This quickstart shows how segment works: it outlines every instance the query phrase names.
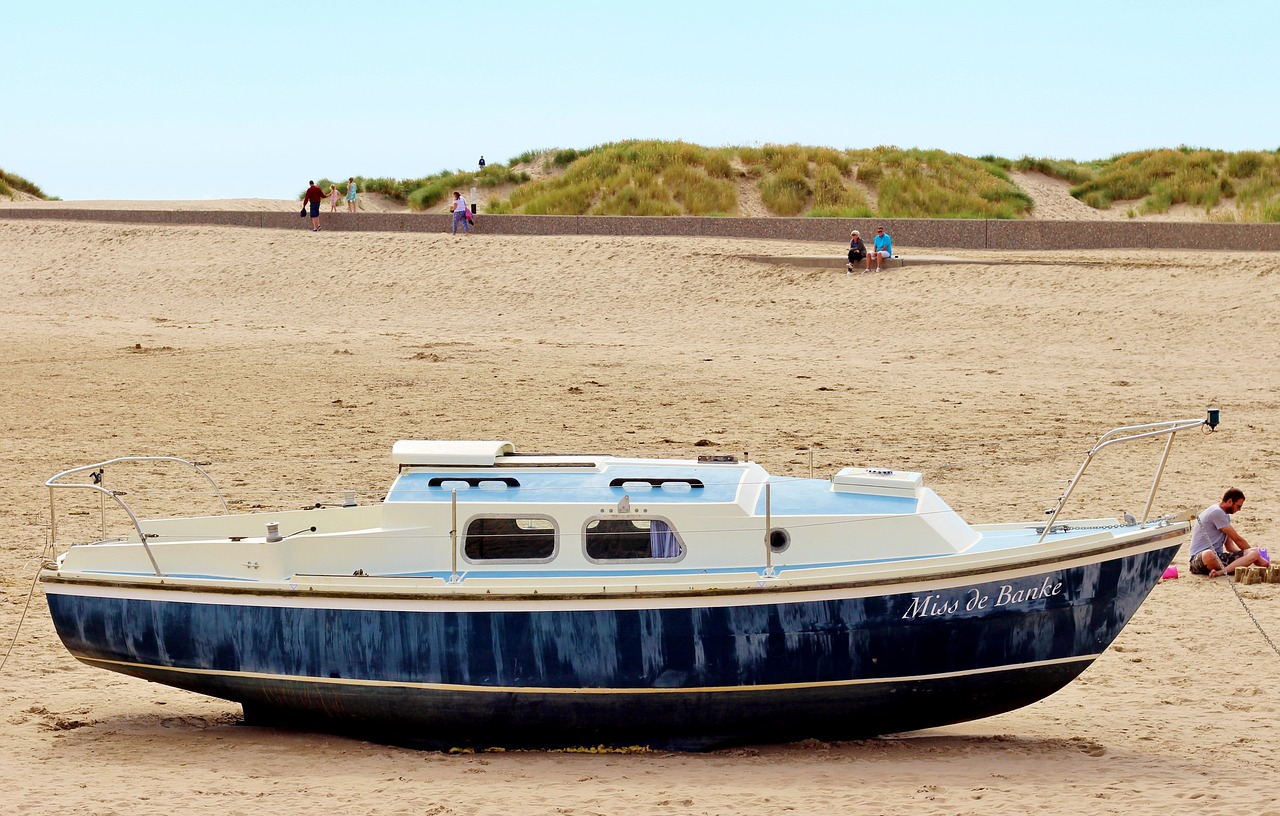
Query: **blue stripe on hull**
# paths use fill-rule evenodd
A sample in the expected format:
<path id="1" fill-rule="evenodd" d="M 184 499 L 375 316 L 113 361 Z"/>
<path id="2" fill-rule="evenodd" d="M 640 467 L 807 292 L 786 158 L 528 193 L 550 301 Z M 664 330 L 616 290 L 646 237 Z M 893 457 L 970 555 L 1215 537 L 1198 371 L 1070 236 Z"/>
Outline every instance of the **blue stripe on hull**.
<path id="1" fill-rule="evenodd" d="M 960 721 L 1016 708 L 1054 691 L 1080 671 L 1118 635 L 1176 553 L 1174 546 L 1066 570 L 927 593 L 759 605 L 643 610 L 512 612 L 428 612 L 288 608 L 100 598 L 50 593 L 48 600 L 57 629 L 70 651 L 82 659 L 112 661 L 109 668 L 241 702 L 248 712 L 292 711 L 341 723 L 400 729 L 407 740 L 442 733 L 468 744 L 573 743 L 584 733 L 590 743 L 629 743 L 641 731 L 649 744 L 691 740 L 701 733 L 716 743 L 799 734 L 847 738 Z M 1020 676 L 994 700 L 983 690 Z M 565 694 L 574 689 L 614 690 L 603 694 Z"/>

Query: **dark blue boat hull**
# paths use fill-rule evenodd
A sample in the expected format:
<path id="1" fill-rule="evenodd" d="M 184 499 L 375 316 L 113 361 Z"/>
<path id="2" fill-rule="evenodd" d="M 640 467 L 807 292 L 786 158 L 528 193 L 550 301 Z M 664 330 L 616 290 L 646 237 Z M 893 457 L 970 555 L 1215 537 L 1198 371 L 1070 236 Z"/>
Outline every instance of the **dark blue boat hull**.
<path id="1" fill-rule="evenodd" d="M 735 743 L 858 738 L 970 720 L 1018 708 L 1053 693 L 1083 671 L 1118 635 L 1176 554 L 1178 541 L 1172 537 L 1154 550 L 1011 578 L 975 577 L 975 583 L 866 596 L 778 592 L 734 599 L 680 598 L 672 608 L 623 609 L 565 599 L 545 601 L 553 609 L 487 611 L 466 600 L 445 611 L 286 606 L 291 596 L 271 596 L 279 604 L 253 605 L 148 598 L 141 588 L 133 598 L 64 593 L 51 580 L 47 599 L 58 631 L 71 654 L 94 665 L 242 703 L 248 721 L 338 731 L 393 742 L 434 747 L 619 745 L 706 748 Z"/>

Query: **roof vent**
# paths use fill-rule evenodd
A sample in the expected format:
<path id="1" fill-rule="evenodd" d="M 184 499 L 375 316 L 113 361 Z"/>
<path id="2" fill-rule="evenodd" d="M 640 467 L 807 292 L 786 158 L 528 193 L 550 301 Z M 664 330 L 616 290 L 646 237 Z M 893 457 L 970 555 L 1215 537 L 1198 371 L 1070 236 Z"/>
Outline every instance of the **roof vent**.
<path id="1" fill-rule="evenodd" d="M 916 498 L 922 483 L 922 476 L 919 472 L 897 471 L 886 468 L 860 468 L 848 467 L 839 471 L 832 479 L 832 489 L 837 492 L 857 493 L 912 498 Z"/>

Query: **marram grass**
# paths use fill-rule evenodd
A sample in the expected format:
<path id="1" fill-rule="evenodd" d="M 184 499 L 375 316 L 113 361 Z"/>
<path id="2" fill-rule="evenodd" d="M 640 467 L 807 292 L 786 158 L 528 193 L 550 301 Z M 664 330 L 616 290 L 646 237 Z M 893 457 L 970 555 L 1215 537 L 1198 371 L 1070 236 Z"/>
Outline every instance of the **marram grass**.
<path id="1" fill-rule="evenodd" d="M 38 186 L 19 175 L 0 169 L 0 194 L 11 199 L 16 197 L 16 192 L 23 192 L 43 200 L 49 200 L 48 196 Z"/>
<path id="2" fill-rule="evenodd" d="M 1025 156 L 1014 161 L 993 154 L 974 158 L 938 150 L 903 149 L 892 146 L 854 149 L 773 144 L 711 148 L 679 141 L 631 140 L 582 148 L 532 150 L 478 171 L 444 171 L 417 178 L 356 177 L 361 193 L 380 193 L 420 211 L 441 205 L 455 188 L 469 194 L 473 186 L 490 213 L 546 214 L 740 216 L 740 194 L 757 195 L 771 214 L 780 216 L 1008 219 L 1028 217 L 1034 202 L 1014 183 L 1012 172 L 1039 172 L 1071 183 L 1070 194 L 1092 207 L 1105 210 L 1120 201 L 1128 216 L 1166 212 L 1177 204 L 1201 208 L 1216 221 L 1280 221 L 1280 151 L 1223 151 L 1194 147 L 1137 151 L 1088 162 Z M 47 200 L 41 188 L 22 177 L 0 170 L 0 196 L 15 197 L 19 191 Z M 345 196 L 347 181 L 322 178 L 321 188 L 335 184 Z"/>
<path id="3" fill-rule="evenodd" d="M 481 171 L 446 171 L 414 179 L 358 178 L 361 191 L 384 193 L 418 211 L 444 203 L 453 189 L 484 188 L 485 210 L 491 213 L 567 215 L 739 215 L 739 193 L 751 189 L 773 216 L 1015 219 L 1029 216 L 1034 202 L 1013 180 L 1013 172 L 1038 172 L 1070 182 L 1072 195 L 1098 210 L 1124 201 L 1127 215 L 1161 213 L 1180 203 L 1203 208 L 1220 220 L 1280 221 L 1280 154 L 1263 151 L 1228 152 L 1186 147 L 1132 152 L 1090 162 L 1024 156 L 1014 161 L 990 154 L 975 158 L 938 150 L 903 149 L 891 146 L 846 150 L 790 144 L 710 148 L 678 141 L 633 140 L 580 148 L 529 150 L 504 164 L 491 163 Z M 1224 202 L 1236 203 L 1229 217 L 1214 209 Z M 512 171 L 514 165 L 541 173 L 536 180 L 526 170 Z"/>

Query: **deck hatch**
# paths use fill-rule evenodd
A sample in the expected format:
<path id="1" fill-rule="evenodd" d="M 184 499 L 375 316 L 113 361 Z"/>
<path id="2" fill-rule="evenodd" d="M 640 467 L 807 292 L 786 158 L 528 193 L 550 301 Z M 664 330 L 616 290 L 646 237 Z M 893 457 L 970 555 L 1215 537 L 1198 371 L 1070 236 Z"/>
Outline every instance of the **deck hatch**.
<path id="1" fill-rule="evenodd" d="M 428 482 L 428 488 L 439 487 L 450 482 L 462 482 L 471 487 L 479 487 L 485 483 L 500 483 L 508 487 L 519 487 L 520 483 L 518 479 L 511 477 L 479 476 L 440 476 L 431 478 Z"/>
<path id="2" fill-rule="evenodd" d="M 701 479 L 684 477 L 635 477 L 629 476 L 615 478 L 610 481 L 610 487 L 621 487 L 629 483 L 646 483 L 654 487 L 661 487 L 669 483 L 688 485 L 689 488 L 695 489 L 704 488 L 705 486 Z"/>

